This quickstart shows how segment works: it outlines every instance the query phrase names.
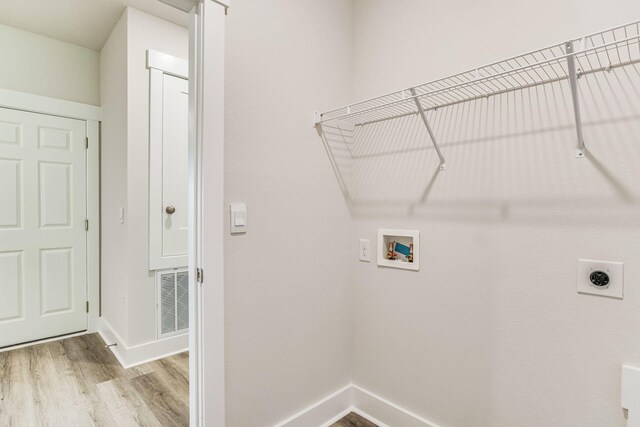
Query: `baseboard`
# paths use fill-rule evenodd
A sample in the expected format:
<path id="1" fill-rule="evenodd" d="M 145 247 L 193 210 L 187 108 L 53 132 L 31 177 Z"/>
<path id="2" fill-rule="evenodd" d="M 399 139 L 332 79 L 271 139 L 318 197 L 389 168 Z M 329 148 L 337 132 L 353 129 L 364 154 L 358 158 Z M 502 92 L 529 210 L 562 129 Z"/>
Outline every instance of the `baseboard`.
<path id="1" fill-rule="evenodd" d="M 100 335 L 107 346 L 114 344 L 117 345 L 109 347 L 109 348 L 120 363 L 123 367 L 127 368 L 126 364 L 120 352 L 119 346 L 125 347 L 124 341 L 114 332 L 112 327 L 103 319 L 101 319 L 100 324 L 98 331 L 99 335 Z"/>
<path id="2" fill-rule="evenodd" d="M 356 411 L 356 409 L 351 406 L 348 407 L 348 408 L 330 418 L 323 423 L 318 426 L 320 427 L 329 427 L 350 413 Z"/>
<path id="3" fill-rule="evenodd" d="M 353 407 L 351 411 L 359 415 L 369 421 L 375 424 L 379 427 L 391 427 L 369 414 L 357 408 Z"/>
<path id="4" fill-rule="evenodd" d="M 388 400 L 354 384 L 352 387 L 352 401 L 353 405 L 357 410 L 362 412 L 361 415 L 382 427 L 388 426 L 393 427 L 399 426 L 404 427 L 439 427 L 437 424 L 422 417 Z"/>
<path id="5" fill-rule="evenodd" d="M 354 412 L 380 427 L 439 427 L 438 425 L 404 408 L 354 384 L 349 384 L 274 426 L 275 427 L 308 427 L 312 426 L 327 427 L 349 413 Z"/>
<path id="6" fill-rule="evenodd" d="M 329 425 L 330 421 L 339 419 L 341 414 L 346 414 L 351 406 L 351 395 L 352 385 L 348 384 L 335 392 L 281 422 L 277 423 L 274 427 L 299 427 L 322 426 Z"/>
<path id="7" fill-rule="evenodd" d="M 124 368 L 129 368 L 180 353 L 188 350 L 189 344 L 189 338 L 188 334 L 178 335 L 133 346 L 129 346 L 115 331 L 103 317 L 98 331 L 107 345 L 114 344 L 118 344 L 109 347 L 113 354 Z"/>

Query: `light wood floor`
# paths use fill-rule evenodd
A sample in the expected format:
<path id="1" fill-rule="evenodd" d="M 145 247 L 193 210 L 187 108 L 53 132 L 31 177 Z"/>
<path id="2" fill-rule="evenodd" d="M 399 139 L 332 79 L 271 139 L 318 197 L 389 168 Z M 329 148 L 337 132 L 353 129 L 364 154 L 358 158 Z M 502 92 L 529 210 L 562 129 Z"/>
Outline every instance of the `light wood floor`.
<path id="1" fill-rule="evenodd" d="M 352 412 L 347 415 L 329 427 L 378 427 L 377 425 L 369 421 L 357 414 Z"/>
<path id="2" fill-rule="evenodd" d="M 188 426 L 188 354 L 184 353 L 129 369 L 123 369 L 98 334 L 89 334 L 0 353 L 0 427 L 28 427 L 115 426 L 119 427 L 140 426 Z"/>

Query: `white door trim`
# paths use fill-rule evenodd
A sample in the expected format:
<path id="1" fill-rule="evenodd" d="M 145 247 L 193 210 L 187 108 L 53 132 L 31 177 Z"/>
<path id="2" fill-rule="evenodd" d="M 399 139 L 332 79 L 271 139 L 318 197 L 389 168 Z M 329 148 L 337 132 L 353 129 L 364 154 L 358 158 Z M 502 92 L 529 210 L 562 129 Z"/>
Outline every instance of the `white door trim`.
<path id="1" fill-rule="evenodd" d="M 225 18 L 227 6 L 214 0 L 199 0 L 190 13 L 189 100 L 189 170 L 190 196 L 189 241 L 190 305 L 190 427 L 225 426 L 224 300 L 224 139 L 224 74 Z M 197 281 L 197 271 L 204 271 L 203 277 Z"/>
<path id="2" fill-rule="evenodd" d="M 147 68 L 160 70 L 165 74 L 169 74 L 181 78 L 188 79 L 188 61 L 168 54 L 151 49 L 147 49 Z"/>
<path id="3" fill-rule="evenodd" d="M 189 229 L 188 233 L 189 279 L 189 379 L 190 427 L 204 427 L 204 404 L 203 377 L 202 324 L 202 306 L 198 274 L 201 263 L 201 187 L 202 183 L 201 170 L 201 135 L 198 117 L 201 117 L 200 101 L 202 94 L 201 84 L 197 70 L 202 58 L 202 52 L 198 47 L 202 22 L 201 4 L 196 4 L 189 13 L 189 155 Z"/>
<path id="4" fill-rule="evenodd" d="M 5 89 L 0 89 L 0 107 L 21 111 L 82 120 L 86 122 L 86 133 L 88 140 L 88 147 L 86 151 L 86 164 L 87 218 L 89 222 L 89 229 L 87 233 L 87 299 L 89 306 L 87 332 L 95 332 L 99 329 L 100 306 L 100 210 L 100 179 L 99 175 L 100 129 L 101 107 Z"/>
<path id="5" fill-rule="evenodd" d="M 200 0 L 158 0 L 161 2 L 167 4 L 185 12 L 189 12 L 195 8 Z M 226 10 L 230 5 L 230 0 L 211 0 L 220 5 L 225 7 Z"/>
<path id="6" fill-rule="evenodd" d="M 88 142 L 86 171 L 87 175 L 87 216 L 89 227 L 87 234 L 87 299 L 89 303 L 88 324 L 88 332 L 98 332 L 100 325 L 101 305 L 100 266 L 100 193 L 100 122 L 95 120 L 86 120 Z"/>
<path id="7" fill-rule="evenodd" d="M 0 107 L 9 108 L 28 112 L 39 113 L 55 116 L 98 122 L 101 121 L 101 107 L 87 104 L 85 104 L 22 92 L 5 89 L 0 89 Z"/>

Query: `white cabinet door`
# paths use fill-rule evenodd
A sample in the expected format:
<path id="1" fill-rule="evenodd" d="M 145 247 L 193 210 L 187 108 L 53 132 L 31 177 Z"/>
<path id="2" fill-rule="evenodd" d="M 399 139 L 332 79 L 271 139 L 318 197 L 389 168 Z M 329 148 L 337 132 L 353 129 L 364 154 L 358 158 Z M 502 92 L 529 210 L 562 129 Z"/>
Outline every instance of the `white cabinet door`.
<path id="1" fill-rule="evenodd" d="M 164 74 L 163 107 L 163 152 L 162 197 L 165 208 L 164 213 L 163 242 L 163 256 L 187 255 L 188 207 L 188 80 Z M 167 208 L 172 206 L 175 210 L 173 214 L 167 214 Z"/>
<path id="2" fill-rule="evenodd" d="M 187 248 L 188 230 L 188 80 L 163 73 L 158 70 L 151 70 L 160 74 L 154 76 L 159 80 L 152 79 L 150 118 L 151 137 L 150 160 L 150 270 L 169 268 L 182 267 L 188 264 Z M 154 86 L 161 78 L 161 97 Z M 161 99 L 161 106 L 155 103 L 154 98 Z"/>
<path id="3" fill-rule="evenodd" d="M 0 347 L 81 331 L 87 329 L 86 296 L 86 126 L 84 121 L 75 120 L 0 108 Z"/>

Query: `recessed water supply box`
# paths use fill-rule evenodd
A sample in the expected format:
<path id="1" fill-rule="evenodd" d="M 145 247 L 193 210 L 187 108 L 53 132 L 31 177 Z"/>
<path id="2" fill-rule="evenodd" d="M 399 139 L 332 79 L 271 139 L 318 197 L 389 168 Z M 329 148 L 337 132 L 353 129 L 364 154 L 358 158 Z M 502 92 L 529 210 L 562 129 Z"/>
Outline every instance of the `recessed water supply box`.
<path id="1" fill-rule="evenodd" d="M 380 266 L 419 271 L 419 230 L 384 229 L 378 229 L 378 265 Z"/>

